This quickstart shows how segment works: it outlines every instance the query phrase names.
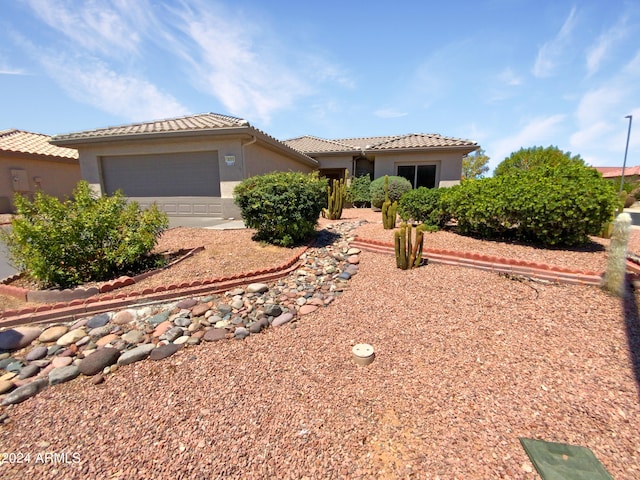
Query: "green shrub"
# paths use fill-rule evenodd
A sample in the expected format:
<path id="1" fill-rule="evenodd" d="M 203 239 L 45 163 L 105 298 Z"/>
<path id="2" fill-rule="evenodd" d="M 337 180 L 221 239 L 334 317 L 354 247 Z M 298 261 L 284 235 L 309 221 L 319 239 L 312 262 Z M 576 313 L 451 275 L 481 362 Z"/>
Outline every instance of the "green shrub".
<path id="1" fill-rule="evenodd" d="M 351 183 L 347 191 L 347 201 L 351 203 L 356 207 L 369 207 L 371 202 L 370 189 L 371 180 L 369 174 L 366 175 L 352 178 Z"/>
<path id="2" fill-rule="evenodd" d="M 399 201 L 399 207 L 398 211 L 402 219 L 406 221 L 410 219 L 423 224 L 442 228 L 451 218 L 442 207 L 441 203 L 441 199 L 446 190 L 445 188 L 432 188 L 420 187 L 404 194 Z"/>
<path id="3" fill-rule="evenodd" d="M 298 172 L 275 172 L 246 179 L 236 186 L 234 190 L 235 203 L 239 206 L 246 226 L 257 230 L 253 240 L 262 241 L 288 247 L 306 240 L 313 234 L 322 208 L 327 206 L 327 180 L 318 178 L 317 173 L 305 174 Z"/>
<path id="4" fill-rule="evenodd" d="M 588 242 L 588 235 L 598 234 L 606 222 L 610 220 L 619 204 L 618 196 L 610 183 L 606 182 L 596 170 L 575 162 L 568 162 L 557 165 L 544 165 L 503 176 L 464 182 L 446 195 L 446 208 L 457 220 L 461 233 L 469 233 L 487 237 L 498 237 L 511 236 L 527 242 L 549 246 L 573 246 Z"/>
<path id="5" fill-rule="evenodd" d="M 37 192 L 32 201 L 19 195 L 15 197 L 16 213 L 11 230 L 1 233 L 14 266 L 46 287 L 69 288 L 86 282 L 107 280 L 126 273 L 136 273 L 156 260 L 150 254 L 159 236 L 168 226 L 168 217 L 154 206 L 147 210 L 141 211 L 135 202 L 128 203 L 120 191 L 112 196 L 95 196 L 86 181 L 80 181 L 73 193 L 73 198 L 61 202 L 56 198 Z"/>
<path id="6" fill-rule="evenodd" d="M 412 189 L 411 183 L 403 177 L 395 176 L 388 176 L 389 184 L 389 199 L 392 203 L 400 200 L 401 196 Z M 385 200 L 385 196 L 384 175 L 372 181 L 370 185 L 370 195 L 371 205 L 376 208 L 380 208 Z"/>
<path id="7" fill-rule="evenodd" d="M 509 157 L 505 158 L 494 170 L 494 176 L 508 175 L 514 173 L 531 169 L 544 165 L 551 166 L 557 166 L 567 164 L 576 164 L 584 166 L 584 162 L 579 155 L 572 156 L 570 152 L 565 152 L 554 146 L 544 147 L 536 147 L 522 148 L 516 152 L 511 153 Z"/>

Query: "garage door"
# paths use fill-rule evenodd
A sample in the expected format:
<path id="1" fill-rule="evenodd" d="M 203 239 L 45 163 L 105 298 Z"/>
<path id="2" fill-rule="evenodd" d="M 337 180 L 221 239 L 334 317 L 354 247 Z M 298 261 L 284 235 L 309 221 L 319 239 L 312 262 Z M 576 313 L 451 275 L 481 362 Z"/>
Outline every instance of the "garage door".
<path id="1" fill-rule="evenodd" d="M 106 156 L 101 159 L 102 172 L 105 190 L 109 195 L 120 189 L 127 198 L 138 201 L 144 208 L 155 201 L 160 208 L 170 215 L 197 215 L 222 216 L 218 159 L 217 151 L 150 155 Z"/>

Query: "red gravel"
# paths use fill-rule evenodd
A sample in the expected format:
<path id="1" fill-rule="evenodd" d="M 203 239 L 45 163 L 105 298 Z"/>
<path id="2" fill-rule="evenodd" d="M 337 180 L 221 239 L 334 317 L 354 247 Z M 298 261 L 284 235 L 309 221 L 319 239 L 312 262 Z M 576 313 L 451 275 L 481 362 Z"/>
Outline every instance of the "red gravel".
<path id="1" fill-rule="evenodd" d="M 32 455 L 30 464 L 1 465 L 1 478 L 155 478 L 159 479 L 192 478 L 410 478 L 441 479 L 539 478 L 519 443 L 518 436 L 588 446 L 616 479 L 640 479 L 640 409 L 637 378 L 630 359 L 640 357 L 640 345 L 630 351 L 627 329 L 639 338 L 637 296 L 628 296 L 626 320 L 622 301 L 591 287 L 521 282 L 487 272 L 432 264 L 412 271 L 398 271 L 391 256 L 362 252 L 360 273 L 351 280 L 347 291 L 333 304 L 302 318 L 295 328 L 283 327 L 239 341 L 203 345 L 183 350 L 161 362 L 146 361 L 123 367 L 97 387 L 87 377 L 50 388 L 22 404 L 4 409 L 11 420 L 0 427 L 0 451 Z M 356 367 L 349 355 L 353 343 L 373 344 L 377 359 L 367 367 Z M 36 454 L 46 452 L 79 454 L 79 464 L 35 463 Z M 549 263 L 555 263 L 557 252 L 539 251 Z"/>

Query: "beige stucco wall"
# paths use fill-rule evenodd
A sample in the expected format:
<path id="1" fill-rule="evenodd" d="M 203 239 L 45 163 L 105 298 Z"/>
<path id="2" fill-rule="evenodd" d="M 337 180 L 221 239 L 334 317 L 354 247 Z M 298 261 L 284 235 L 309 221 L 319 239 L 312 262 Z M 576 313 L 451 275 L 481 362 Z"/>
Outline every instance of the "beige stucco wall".
<path id="1" fill-rule="evenodd" d="M 286 171 L 291 170 L 307 172 L 313 171 L 315 167 L 297 161 L 276 150 L 269 148 L 260 140 L 253 142 L 254 137 L 247 135 L 237 135 L 232 137 L 215 136 L 201 137 L 190 136 L 180 138 L 130 141 L 94 144 L 79 145 L 80 166 L 82 177 L 90 183 L 96 192 L 102 194 L 104 185 L 101 177 L 100 160 L 102 156 L 135 155 L 147 155 L 171 153 L 217 151 L 218 155 L 222 217 L 239 217 L 240 213 L 233 201 L 233 189 L 240 181 L 250 176 L 276 171 Z"/>
<path id="2" fill-rule="evenodd" d="M 437 166 L 436 175 L 436 186 L 441 187 L 445 187 L 459 184 L 461 175 L 463 152 L 433 151 L 435 152 L 399 153 L 381 153 L 377 152 L 375 158 L 375 178 L 386 175 L 397 175 L 397 165 L 424 164 L 434 164 Z"/>
<path id="3" fill-rule="evenodd" d="M 337 155 L 331 156 L 316 157 L 320 163 L 320 169 L 347 169 L 349 179 L 353 174 L 353 155 Z"/>
<path id="4" fill-rule="evenodd" d="M 11 173 L 12 168 L 25 170 L 29 189 L 23 193 L 31 194 L 39 190 L 49 195 L 62 199 L 70 195 L 81 177 L 79 164 L 56 161 L 42 160 L 31 158 L 10 157 L 0 156 L 0 213 L 7 213 L 14 208 L 13 202 L 14 188 Z"/>

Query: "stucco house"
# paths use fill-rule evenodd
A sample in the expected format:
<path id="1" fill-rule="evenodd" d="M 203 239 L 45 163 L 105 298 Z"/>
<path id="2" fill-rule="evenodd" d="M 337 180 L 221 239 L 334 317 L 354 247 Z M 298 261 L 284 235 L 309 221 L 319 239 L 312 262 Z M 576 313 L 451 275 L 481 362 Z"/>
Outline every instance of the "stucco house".
<path id="1" fill-rule="evenodd" d="M 206 113 L 178 118 L 99 129 L 54 136 L 51 140 L 53 144 L 78 150 L 82 176 L 96 192 L 110 194 L 119 189 L 128 197 L 145 207 L 154 202 L 170 216 L 239 217 L 240 213 L 233 200 L 233 188 L 245 178 L 278 170 L 310 172 L 318 169 L 319 165 L 317 161 L 277 140 L 239 118 L 211 113 Z"/>
<path id="2" fill-rule="evenodd" d="M 49 143 L 51 136 L 14 129 L 0 130 L 0 213 L 9 213 L 14 210 L 13 197 L 16 192 L 30 197 L 35 191 L 41 191 L 49 195 L 62 199 L 70 195 L 80 178 L 80 169 L 77 150 L 56 146 Z"/>
<path id="3" fill-rule="evenodd" d="M 460 181 L 462 157 L 479 147 L 471 141 L 426 134 L 334 140 L 325 140 L 315 137 L 302 137 L 285 141 L 279 141 L 240 118 L 212 113 L 205 113 L 170 119 L 97 129 L 53 136 L 51 144 L 78 150 L 82 178 L 90 183 L 96 192 L 110 194 L 119 189 L 129 198 L 146 207 L 154 202 L 170 216 L 239 217 L 240 213 L 233 201 L 233 189 L 240 181 L 251 176 L 276 171 L 320 171 L 321 175 L 337 178 L 347 170 L 352 177 L 369 173 L 373 179 L 386 174 L 406 176 L 416 186 L 438 187 L 456 184 Z"/>

